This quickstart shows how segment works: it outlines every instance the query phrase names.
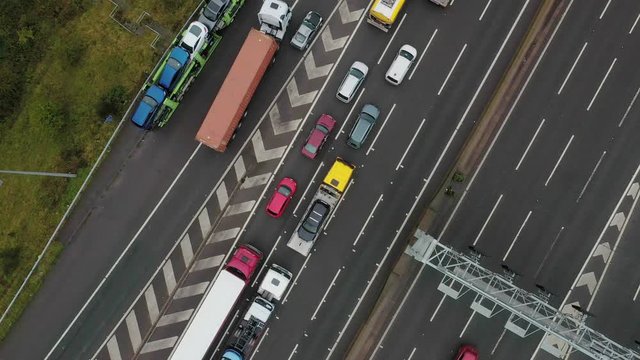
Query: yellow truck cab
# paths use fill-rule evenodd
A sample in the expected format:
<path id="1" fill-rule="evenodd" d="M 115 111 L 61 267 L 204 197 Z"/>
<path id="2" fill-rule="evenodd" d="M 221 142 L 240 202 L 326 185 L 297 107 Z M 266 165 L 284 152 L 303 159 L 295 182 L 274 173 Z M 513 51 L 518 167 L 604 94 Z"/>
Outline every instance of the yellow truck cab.
<path id="1" fill-rule="evenodd" d="M 391 27 L 396 20 L 406 0 L 375 0 L 368 13 L 367 22 L 386 32 L 388 32 Z"/>
<path id="2" fill-rule="evenodd" d="M 340 193 L 343 193 L 348 185 L 352 177 L 355 167 L 342 159 L 338 157 L 323 180 L 323 183 L 330 186 L 336 190 Z"/>

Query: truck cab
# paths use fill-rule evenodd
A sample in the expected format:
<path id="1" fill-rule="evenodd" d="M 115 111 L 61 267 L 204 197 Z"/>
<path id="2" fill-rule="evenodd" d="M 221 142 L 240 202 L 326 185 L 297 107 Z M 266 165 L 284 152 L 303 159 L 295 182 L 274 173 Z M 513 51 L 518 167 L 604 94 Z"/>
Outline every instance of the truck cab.
<path id="1" fill-rule="evenodd" d="M 258 19 L 261 26 L 259 31 L 274 37 L 280 41 L 284 38 L 285 32 L 292 16 L 292 13 L 288 5 L 283 0 L 265 0 L 258 14 Z"/>
<path id="2" fill-rule="evenodd" d="M 246 245 L 240 245 L 231 258 L 225 269 L 237 275 L 247 283 L 249 282 L 263 257 L 263 254 L 258 250 L 252 246 L 244 244 Z"/>

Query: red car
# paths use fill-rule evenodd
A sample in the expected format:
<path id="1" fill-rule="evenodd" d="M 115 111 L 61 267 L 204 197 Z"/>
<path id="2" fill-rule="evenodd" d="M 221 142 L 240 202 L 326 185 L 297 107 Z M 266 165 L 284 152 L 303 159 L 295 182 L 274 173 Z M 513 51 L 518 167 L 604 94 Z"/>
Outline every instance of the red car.
<path id="1" fill-rule="evenodd" d="M 459 350 L 457 355 L 454 360 L 478 360 L 478 353 L 476 349 L 472 346 L 470 345 L 462 345 Z"/>
<path id="2" fill-rule="evenodd" d="M 307 138 L 304 145 L 302 149 L 302 154 L 311 159 L 314 159 L 324 144 L 329 134 L 330 134 L 336 123 L 336 122 L 330 115 L 324 114 L 318 118 L 313 129 Z"/>
<path id="3" fill-rule="evenodd" d="M 281 216 L 295 193 L 297 186 L 296 182 L 292 178 L 284 177 L 277 186 L 272 196 L 267 204 L 266 210 L 267 214 L 275 218 L 277 218 Z"/>

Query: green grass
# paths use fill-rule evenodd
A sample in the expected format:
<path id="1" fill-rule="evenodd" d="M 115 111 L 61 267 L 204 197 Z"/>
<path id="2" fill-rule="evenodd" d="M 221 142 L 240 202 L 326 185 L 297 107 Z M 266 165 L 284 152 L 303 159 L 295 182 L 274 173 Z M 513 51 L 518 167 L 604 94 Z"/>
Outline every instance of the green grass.
<path id="1" fill-rule="evenodd" d="M 3 183 L 0 189 L 0 312 L 5 310 L 57 225 L 116 126 L 120 116 L 158 59 L 160 51 L 154 51 L 149 44 L 155 35 L 148 30 L 141 36 L 131 35 L 108 17 L 113 7 L 112 2 L 101 0 L 87 6 L 85 10 L 69 21 L 51 27 L 49 36 L 42 45 L 44 51 L 39 61 L 26 72 L 26 82 L 19 107 L 7 121 L 0 122 L 0 169 L 78 173 L 78 178 L 71 179 L 0 174 Z M 150 13 L 153 19 L 175 33 L 200 1 L 194 0 L 133 0 L 131 8 L 122 16 L 131 22 L 135 21 L 143 9 Z M 4 338 L 37 291 L 47 273 L 62 250 L 60 242 L 54 242 L 31 280 L 5 320 L 0 325 L 0 339 Z M 102 115 L 114 111 L 116 122 L 103 124 Z"/>

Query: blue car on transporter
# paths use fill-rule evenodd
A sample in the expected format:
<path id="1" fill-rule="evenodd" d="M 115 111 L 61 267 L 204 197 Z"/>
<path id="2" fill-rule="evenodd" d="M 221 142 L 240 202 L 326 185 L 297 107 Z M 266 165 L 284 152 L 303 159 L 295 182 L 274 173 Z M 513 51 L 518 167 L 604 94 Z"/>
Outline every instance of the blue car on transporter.
<path id="1" fill-rule="evenodd" d="M 176 80 L 179 79 L 190 58 L 190 54 L 184 49 L 182 47 L 176 46 L 172 50 L 161 74 L 158 82 L 160 86 L 171 92 L 176 85 Z"/>
<path id="2" fill-rule="evenodd" d="M 134 124 L 145 129 L 152 129 L 156 115 L 166 97 L 166 91 L 162 88 L 156 85 L 151 85 L 147 90 L 143 98 L 136 109 L 131 119 Z"/>

